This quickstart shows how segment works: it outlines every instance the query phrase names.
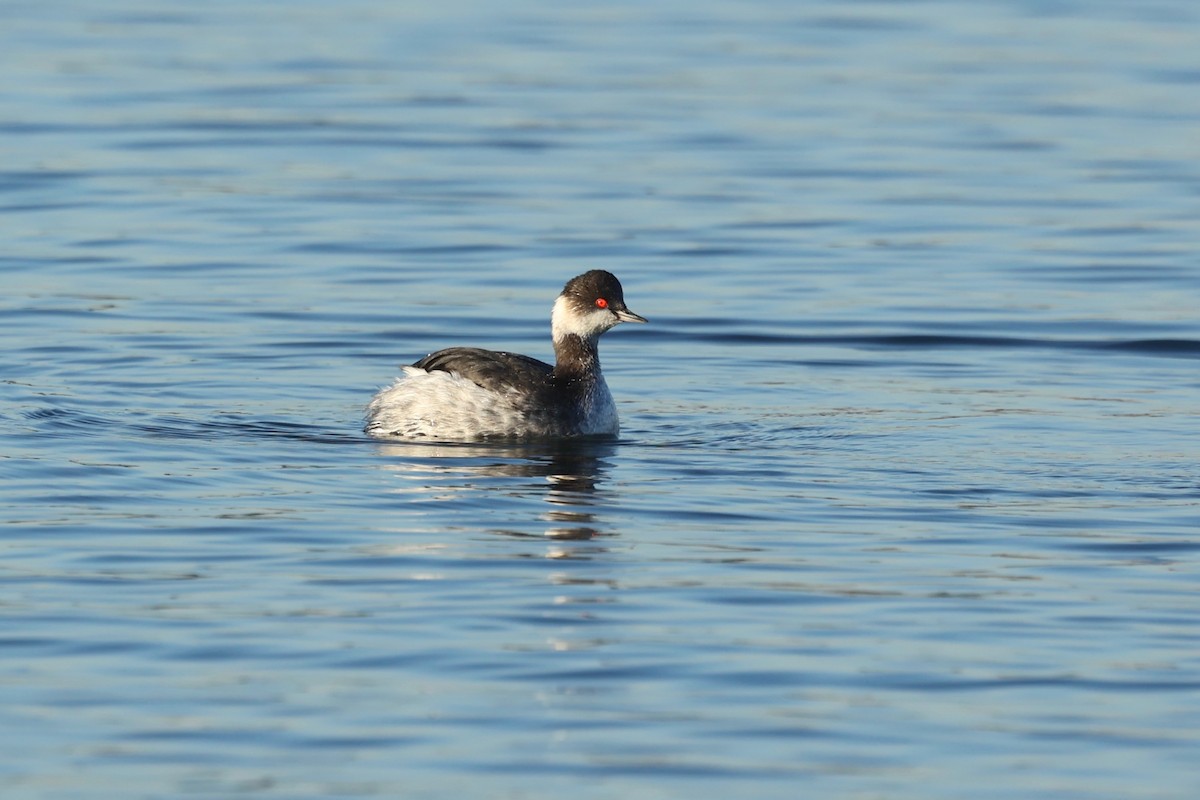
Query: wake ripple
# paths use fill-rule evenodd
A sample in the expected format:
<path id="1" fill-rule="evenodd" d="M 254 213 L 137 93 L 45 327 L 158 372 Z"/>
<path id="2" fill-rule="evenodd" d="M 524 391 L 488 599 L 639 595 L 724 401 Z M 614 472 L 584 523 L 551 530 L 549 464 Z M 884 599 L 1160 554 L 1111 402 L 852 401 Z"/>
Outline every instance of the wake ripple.
<path id="1" fill-rule="evenodd" d="M 121 419 L 101 416 L 59 407 L 46 407 L 25 412 L 23 416 L 32 422 L 44 424 L 49 433 L 72 436 L 108 433 L 124 428 L 135 434 L 159 438 L 171 438 L 195 440 L 210 440 L 217 437 L 264 440 L 288 440 L 324 444 L 362 444 L 371 442 L 367 437 L 290 421 L 249 419 L 230 414 L 204 420 L 194 420 L 177 417 L 158 417 L 146 422 L 131 422 Z"/>

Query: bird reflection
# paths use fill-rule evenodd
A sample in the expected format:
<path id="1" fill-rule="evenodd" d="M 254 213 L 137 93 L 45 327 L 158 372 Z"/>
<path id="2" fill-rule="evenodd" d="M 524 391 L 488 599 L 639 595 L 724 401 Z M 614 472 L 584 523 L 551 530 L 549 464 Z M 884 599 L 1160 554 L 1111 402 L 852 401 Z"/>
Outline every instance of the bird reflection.
<path id="1" fill-rule="evenodd" d="M 550 507 L 539 517 L 547 526 L 539 537 L 562 541 L 590 540 L 605 533 L 597 517 L 598 488 L 611 466 L 609 460 L 617 449 L 613 442 L 571 441 L 548 443 L 515 443 L 429 444 L 401 442 L 378 444 L 379 452 L 390 459 L 384 468 L 407 478 L 395 491 L 413 502 L 444 501 L 478 502 L 500 492 L 507 496 L 540 495 Z M 495 533 L 520 538 L 537 536 L 525 531 L 496 528 Z M 570 557 L 570 551 L 563 551 L 558 557 Z"/>

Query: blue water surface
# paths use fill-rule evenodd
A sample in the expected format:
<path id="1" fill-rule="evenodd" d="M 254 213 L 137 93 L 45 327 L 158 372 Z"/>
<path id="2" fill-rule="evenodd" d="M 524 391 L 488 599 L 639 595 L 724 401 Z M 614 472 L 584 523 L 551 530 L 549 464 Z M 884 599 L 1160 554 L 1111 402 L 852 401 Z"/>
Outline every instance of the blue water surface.
<path id="1" fill-rule="evenodd" d="M 67 2 L 6 8 L 0 68 L 0 793 L 6 798 L 797 798 L 1193 798 L 1200 789 L 1200 304 L 1200 9 L 1190 2 L 925 2 L 399 3 Z M 440 347 L 465 343 L 549 357 L 549 305 L 568 277 L 594 267 L 617 273 L 631 308 L 652 321 L 607 334 L 601 356 L 623 420 L 620 441 L 525 446 L 379 443 L 361 434 L 362 406 L 402 365 Z"/>

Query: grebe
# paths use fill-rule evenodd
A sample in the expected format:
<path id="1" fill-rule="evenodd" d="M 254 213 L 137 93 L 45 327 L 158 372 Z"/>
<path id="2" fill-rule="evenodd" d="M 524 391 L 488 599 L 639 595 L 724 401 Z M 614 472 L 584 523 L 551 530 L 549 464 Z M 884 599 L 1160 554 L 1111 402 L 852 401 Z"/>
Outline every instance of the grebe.
<path id="1" fill-rule="evenodd" d="M 551 318 L 555 365 L 522 355 L 467 347 L 454 347 L 437 351 L 402 369 L 404 374 L 391 386 L 378 392 L 367 407 L 365 431 L 374 437 L 393 439 L 455 441 L 500 438 L 536 439 L 618 435 L 619 425 L 616 407 L 600 368 L 597 346 L 600 335 L 622 322 L 648 322 L 627 308 L 619 280 L 606 270 L 592 270 L 569 280 L 555 302 Z"/>

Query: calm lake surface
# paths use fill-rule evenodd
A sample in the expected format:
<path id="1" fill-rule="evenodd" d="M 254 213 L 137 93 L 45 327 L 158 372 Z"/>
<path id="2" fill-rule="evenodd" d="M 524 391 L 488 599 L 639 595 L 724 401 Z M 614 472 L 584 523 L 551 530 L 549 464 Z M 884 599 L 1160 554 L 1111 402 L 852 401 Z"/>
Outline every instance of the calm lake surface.
<path id="1" fill-rule="evenodd" d="M 3 798 L 903 798 L 1195 798 L 1200 782 L 1200 8 L 1192 1 L 532 3 L 152 2 L 7 4 L 0 53 L 0 788 Z M 445 345 L 477 345 L 549 357 L 549 306 L 567 278 L 592 267 L 613 270 L 647 326 L 617 328 L 600 348 L 624 426 L 619 442 L 553 446 L 388 445 L 361 434 L 362 406 L 404 364 Z"/>

